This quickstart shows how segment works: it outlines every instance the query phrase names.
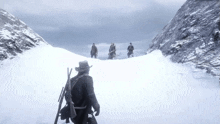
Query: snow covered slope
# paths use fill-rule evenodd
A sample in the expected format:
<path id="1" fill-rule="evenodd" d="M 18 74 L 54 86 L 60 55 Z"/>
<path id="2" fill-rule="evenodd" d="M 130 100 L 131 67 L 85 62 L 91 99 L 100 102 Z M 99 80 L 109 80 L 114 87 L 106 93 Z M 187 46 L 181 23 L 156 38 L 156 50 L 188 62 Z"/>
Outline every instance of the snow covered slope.
<path id="1" fill-rule="evenodd" d="M 175 16 L 168 25 L 164 27 L 163 31 L 154 38 L 153 43 L 148 51 L 152 51 L 156 49 L 160 49 L 164 55 L 171 55 L 171 60 L 175 62 L 181 62 L 179 63 L 190 62 L 188 61 L 195 63 L 197 67 L 202 69 L 206 69 L 208 73 L 215 75 L 220 75 L 220 48 L 219 50 L 220 42 L 220 38 L 215 39 L 214 37 L 220 37 L 217 33 L 220 29 L 220 0 L 187 0 L 185 4 L 179 9 Z"/>
<path id="2" fill-rule="evenodd" d="M 41 37 L 37 34 L 23 22 L 4 10 L 0 9 L 0 61 L 8 58 L 12 58 L 18 54 L 16 53 L 21 53 L 24 51 L 36 46 L 37 45 L 41 43 L 46 43 L 42 37 Z"/>
<path id="3" fill-rule="evenodd" d="M 169 58 L 165 58 L 160 51 L 156 51 L 144 56 L 131 58 L 126 60 L 101 60 L 86 58 L 75 54 L 60 48 L 55 48 L 48 45 L 41 45 L 19 55 L 11 60 L 7 59 L 0 62 L 0 77 L 1 81 L 0 92 L 0 124 L 53 124 L 58 106 L 58 99 L 61 89 L 65 84 L 67 77 L 66 71 L 67 67 L 78 67 L 78 62 L 82 60 L 88 60 L 89 64 L 93 65 L 90 74 L 93 78 L 95 91 L 98 100 L 101 106 L 101 113 L 97 118 L 98 124 L 188 124 L 219 124 L 220 120 L 220 89 L 218 79 L 200 70 L 196 69 L 191 64 L 180 64 L 172 63 Z M 64 124 L 64 121 L 59 120 L 58 124 Z M 74 70 L 71 76 L 75 76 L 76 72 Z"/>

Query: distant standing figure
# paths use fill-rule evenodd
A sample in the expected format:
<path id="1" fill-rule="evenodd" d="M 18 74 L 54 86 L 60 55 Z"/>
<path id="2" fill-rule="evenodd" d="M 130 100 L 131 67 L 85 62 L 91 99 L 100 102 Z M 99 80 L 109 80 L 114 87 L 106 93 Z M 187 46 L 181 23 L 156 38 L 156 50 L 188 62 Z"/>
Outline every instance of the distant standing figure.
<path id="1" fill-rule="evenodd" d="M 128 58 L 129 58 L 131 54 L 133 58 L 133 52 L 134 48 L 131 42 L 127 49 L 128 50 L 128 54 L 127 52 Z"/>
<path id="2" fill-rule="evenodd" d="M 91 58 L 93 58 L 93 55 L 96 59 L 97 58 L 98 52 L 98 50 L 96 46 L 95 47 L 95 43 L 93 43 L 90 54 L 91 54 Z"/>
<path id="3" fill-rule="evenodd" d="M 109 49 L 109 54 L 107 55 L 109 55 L 108 59 L 113 59 L 116 55 L 116 45 L 115 47 L 114 43 L 112 43 Z"/>

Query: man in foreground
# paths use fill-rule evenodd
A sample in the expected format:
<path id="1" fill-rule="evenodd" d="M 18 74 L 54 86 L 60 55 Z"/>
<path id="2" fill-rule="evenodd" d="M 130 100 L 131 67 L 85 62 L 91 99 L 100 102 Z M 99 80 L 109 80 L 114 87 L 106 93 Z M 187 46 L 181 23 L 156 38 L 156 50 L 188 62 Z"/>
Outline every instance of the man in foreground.
<path id="1" fill-rule="evenodd" d="M 97 122 L 93 114 L 92 107 L 93 107 L 96 113 L 95 116 L 98 116 L 100 112 L 100 106 L 96 98 L 96 96 L 94 92 L 93 81 L 92 77 L 88 75 L 90 74 L 89 73 L 91 66 L 89 66 L 87 61 L 81 61 L 83 62 L 79 62 L 79 67 L 76 67 L 75 70 L 78 71 L 78 74 L 70 80 L 72 85 L 71 94 L 72 101 L 68 101 L 68 93 L 65 97 L 67 102 L 67 106 L 62 109 L 61 112 L 61 119 L 69 119 L 70 115 L 69 103 L 72 102 L 74 103 L 75 113 L 76 111 L 76 117 L 72 118 L 71 121 L 75 124 L 97 124 Z"/>

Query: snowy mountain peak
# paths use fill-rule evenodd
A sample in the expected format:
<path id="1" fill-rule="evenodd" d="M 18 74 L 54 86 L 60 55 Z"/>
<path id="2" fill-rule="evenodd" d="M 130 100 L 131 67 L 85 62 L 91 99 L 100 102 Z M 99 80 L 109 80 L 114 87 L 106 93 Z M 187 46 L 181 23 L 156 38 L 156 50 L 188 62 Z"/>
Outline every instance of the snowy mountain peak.
<path id="1" fill-rule="evenodd" d="M 23 22 L 15 17 L 11 14 L 1 9 L 0 10 L 0 60 L 3 60 L 8 58 L 12 58 L 18 54 L 16 53 L 22 53 L 22 52 L 42 43 L 47 44 L 42 37 L 41 37 L 30 28 Z"/>
<path id="2" fill-rule="evenodd" d="M 169 24 L 165 26 L 161 33 L 156 36 L 153 40 L 153 43 L 149 49 L 149 53 L 150 52 L 156 49 L 160 49 L 165 56 L 171 55 L 171 60 L 175 62 L 185 63 L 186 62 L 191 62 L 195 63 L 197 67 L 202 69 L 206 69 L 208 73 L 215 75 L 219 75 L 220 73 L 218 70 L 220 69 L 220 40 L 219 36 L 220 24 L 220 4 L 219 0 L 187 0 L 184 5 L 180 8 L 174 17 L 169 23 Z"/>

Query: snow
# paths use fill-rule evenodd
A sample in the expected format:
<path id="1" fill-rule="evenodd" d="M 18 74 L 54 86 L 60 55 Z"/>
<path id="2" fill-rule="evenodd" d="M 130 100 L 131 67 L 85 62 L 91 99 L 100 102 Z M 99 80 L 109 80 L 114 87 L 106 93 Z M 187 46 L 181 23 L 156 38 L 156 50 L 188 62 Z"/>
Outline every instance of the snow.
<path id="1" fill-rule="evenodd" d="M 154 51 L 146 55 L 122 60 L 101 60 L 88 58 L 75 54 L 63 49 L 41 44 L 41 45 L 23 53 L 11 60 L 8 59 L 0 62 L 0 77 L 1 81 L 0 94 L 0 124 L 50 124 L 54 122 L 55 116 L 57 111 L 58 105 L 57 101 L 62 87 L 64 86 L 67 79 L 67 67 L 73 68 L 78 67 L 78 61 L 87 60 L 92 67 L 90 73 L 93 78 L 95 91 L 96 95 L 101 107 L 100 115 L 96 118 L 99 124 L 185 124 L 219 124 L 220 120 L 220 88 L 218 78 L 210 75 L 199 69 L 194 68 L 190 63 L 182 64 L 172 63 L 168 57 L 164 57 L 160 51 Z M 59 120 L 58 124 L 64 124 L 64 121 Z M 75 76 L 77 74 L 74 70 L 71 76 Z"/>
<path id="2" fill-rule="evenodd" d="M 10 20 L 15 21 L 16 21 L 15 16 L 5 11 L 1 11 L 2 13 L 2 15 L 6 15 Z"/>
<path id="3" fill-rule="evenodd" d="M 220 21 L 220 19 L 218 18 L 216 19 L 212 22 L 216 23 Z"/>
<path id="4" fill-rule="evenodd" d="M 200 55 L 205 52 L 201 49 L 197 47 L 196 49 L 195 47 L 195 51 L 197 55 Z"/>
<path id="5" fill-rule="evenodd" d="M 22 32 L 24 34 L 34 39 L 36 38 L 36 35 L 33 30 L 28 27 L 27 29 L 23 29 Z"/>
<path id="6" fill-rule="evenodd" d="M 200 31 L 200 28 L 198 27 L 191 27 L 188 31 L 192 33 L 196 33 Z"/>
<path id="7" fill-rule="evenodd" d="M 200 47 L 201 49 L 206 48 L 204 47 L 206 46 L 204 42 Z"/>
<path id="8" fill-rule="evenodd" d="M 15 36 L 12 36 L 10 31 L 4 29 L 0 31 L 0 35 L 2 38 L 3 39 L 9 40 L 10 39 L 15 39 Z"/>
<path id="9" fill-rule="evenodd" d="M 181 45 L 191 42 L 188 40 L 178 40 L 174 42 L 176 43 L 174 44 L 172 44 L 171 47 L 175 48 L 179 48 L 179 45 L 183 46 Z"/>
<path id="10" fill-rule="evenodd" d="M 211 62 L 210 60 L 210 64 L 215 65 L 213 66 L 217 66 L 220 65 L 220 55 L 216 56 Z"/>
<path id="11" fill-rule="evenodd" d="M 197 13 L 202 10 L 199 9 L 195 11 L 190 14 L 190 16 L 197 14 Z"/>
<path id="12" fill-rule="evenodd" d="M 194 51 L 192 52 L 186 57 L 185 61 L 189 61 L 195 59 L 196 59 L 195 52 Z"/>

